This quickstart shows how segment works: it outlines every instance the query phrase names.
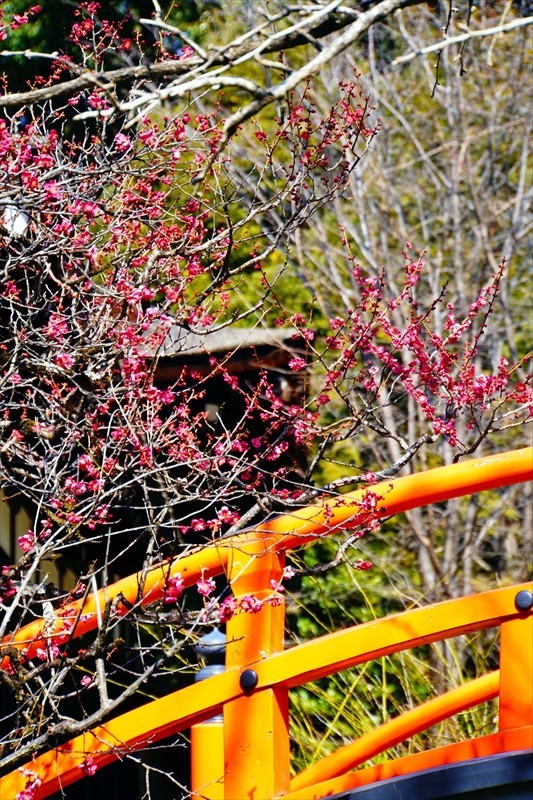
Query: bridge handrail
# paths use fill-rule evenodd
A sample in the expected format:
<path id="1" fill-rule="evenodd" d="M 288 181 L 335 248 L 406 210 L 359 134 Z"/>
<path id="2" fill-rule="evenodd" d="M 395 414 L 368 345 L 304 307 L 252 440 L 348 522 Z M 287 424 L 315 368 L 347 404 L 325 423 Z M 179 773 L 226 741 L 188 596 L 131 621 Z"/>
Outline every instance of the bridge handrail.
<path id="1" fill-rule="evenodd" d="M 330 634 L 282 652 L 276 653 L 247 667 L 256 671 L 258 682 L 253 694 L 258 695 L 279 687 L 287 689 L 334 673 L 343 669 L 417 646 L 492 627 L 528 623 L 533 620 L 533 608 L 526 612 L 517 611 L 515 600 L 518 592 L 533 590 L 532 582 L 431 605 L 372 621 Z M 37 774 L 43 782 L 35 798 L 43 798 L 81 777 L 80 765 L 89 755 L 97 766 L 102 766 L 119 757 L 198 723 L 245 694 L 240 684 L 241 668 L 233 667 L 225 672 L 119 716 L 34 759 L 25 766 Z M 440 721 L 497 696 L 503 686 L 505 692 L 515 691 L 516 686 L 510 686 L 510 675 L 503 684 L 501 672 L 497 671 L 469 682 L 404 714 L 324 759 L 291 781 L 291 792 L 334 777 Z M 11 800 L 24 788 L 24 778 L 16 770 L 0 780 L 0 797 Z M 519 639 L 527 647 L 527 632 L 521 627 Z M 521 695 L 516 702 L 527 705 L 527 696 Z M 504 669 L 515 654 L 511 652 Z"/>
<path id="2" fill-rule="evenodd" d="M 113 719 L 36 758 L 27 767 L 38 772 L 43 782 L 34 799 L 45 797 L 59 787 L 82 777 L 79 766 L 88 755 L 101 765 L 115 759 L 121 748 L 138 748 L 204 720 L 223 706 L 226 761 L 224 784 L 227 798 L 248 796 L 251 779 L 257 797 L 274 798 L 289 791 L 289 747 L 287 713 L 289 688 L 364 662 L 419 645 L 494 626 L 501 626 L 500 696 L 500 728 L 504 733 L 529 726 L 533 700 L 530 674 L 533 670 L 533 601 L 524 613 L 515 603 L 517 591 L 531 592 L 533 585 L 510 587 L 428 606 L 338 632 L 284 651 L 284 607 L 263 602 L 257 614 L 238 613 L 227 624 L 227 672 Z M 375 501 L 372 513 L 387 515 L 483 490 L 533 479 L 533 447 L 392 480 L 277 517 L 255 528 L 217 542 L 183 558 L 159 565 L 142 577 L 141 572 L 115 583 L 86 601 L 69 604 L 70 615 L 79 620 L 74 633 L 62 631 L 58 615 L 53 633 L 47 620 L 46 639 L 53 635 L 60 643 L 97 627 L 96 604 L 103 604 L 106 596 L 118 602 L 120 594 L 130 603 L 150 603 L 162 598 L 168 578 L 179 571 L 188 587 L 200 578 L 225 573 L 237 599 L 251 593 L 261 601 L 271 596 L 271 582 L 281 580 L 285 552 L 341 528 L 350 528 L 369 519 L 369 497 Z M 43 620 L 24 626 L 4 642 L 25 649 L 30 658 L 43 637 Z M 441 702 L 457 709 L 461 696 L 466 704 L 485 694 L 493 678 L 485 677 Z M 439 704 L 425 705 L 407 719 L 404 734 L 433 716 Z M 23 779 L 18 771 L 5 777 L 0 784 L 3 799 L 11 800 L 11 788 L 23 789 Z M 385 733 L 375 734 L 384 750 L 402 724 L 393 720 Z M 246 691 L 240 677 L 249 670 L 257 679 L 254 691 Z M 321 781 L 336 759 L 312 768 Z M 349 760 L 357 750 L 356 742 L 336 758 Z M 378 745 L 372 734 L 367 747 Z"/>
<path id="3" fill-rule="evenodd" d="M 360 505 L 370 490 L 376 497 L 376 510 L 385 517 L 411 509 L 476 492 L 533 479 L 533 446 L 439 468 L 379 483 L 367 488 L 324 500 L 320 503 L 276 517 L 255 528 L 216 542 L 188 555 L 156 565 L 145 573 L 139 572 L 114 583 L 85 599 L 68 603 L 69 614 L 56 618 L 56 629 L 51 631 L 50 621 L 40 618 L 4 637 L 3 646 L 11 645 L 24 650 L 28 658 L 33 657 L 43 641 L 42 634 L 46 624 L 47 637 L 61 644 L 95 629 L 98 623 L 97 603 L 102 610 L 107 600 L 115 601 L 124 615 L 128 613 L 128 604 L 137 606 L 151 604 L 162 599 L 169 578 L 180 572 L 185 588 L 193 585 L 200 579 L 227 573 L 232 551 L 246 552 L 249 548 L 251 558 L 258 557 L 257 540 L 259 536 L 263 551 L 283 552 L 306 544 L 324 535 L 329 535 L 341 528 L 348 529 L 364 522 L 370 512 L 360 509 Z M 4 657 L 1 668 L 7 668 L 10 659 Z M 75 621 L 75 630 L 65 630 Z M 127 604 L 119 603 L 122 596 Z"/>

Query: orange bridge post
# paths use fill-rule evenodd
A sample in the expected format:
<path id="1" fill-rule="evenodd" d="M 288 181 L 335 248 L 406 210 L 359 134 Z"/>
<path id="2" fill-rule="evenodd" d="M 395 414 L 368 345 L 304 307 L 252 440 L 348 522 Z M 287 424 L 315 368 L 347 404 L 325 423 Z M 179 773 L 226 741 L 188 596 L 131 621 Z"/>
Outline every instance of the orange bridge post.
<path id="1" fill-rule="evenodd" d="M 225 750 L 225 800 L 268 800 L 288 791 L 290 783 L 288 703 L 288 688 L 276 686 L 232 701 L 224 706 Z M 252 692 L 256 685 L 257 673 L 247 667 L 283 649 L 285 605 L 283 597 L 275 588 L 282 579 L 284 557 L 274 551 L 268 536 L 254 531 L 242 548 L 232 550 L 228 565 L 229 579 L 235 596 L 242 604 L 243 598 L 250 597 L 250 602 L 262 605 L 253 613 L 239 613 L 227 623 L 227 668 L 239 667 L 241 671 L 241 687 Z"/>

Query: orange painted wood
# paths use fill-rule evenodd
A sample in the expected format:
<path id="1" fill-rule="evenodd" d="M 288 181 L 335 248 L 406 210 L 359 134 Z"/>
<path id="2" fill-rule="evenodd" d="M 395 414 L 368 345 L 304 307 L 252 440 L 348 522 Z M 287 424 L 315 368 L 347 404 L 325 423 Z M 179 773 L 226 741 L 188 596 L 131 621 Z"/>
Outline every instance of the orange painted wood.
<path id="1" fill-rule="evenodd" d="M 349 773 L 284 795 L 282 800 L 321 800 L 334 794 L 399 776 L 412 774 L 419 771 L 485 756 L 508 752 L 523 751 L 533 751 L 533 727 L 526 727 L 497 733 L 454 744 L 383 763 L 372 767 Z"/>
<path id="2" fill-rule="evenodd" d="M 500 634 L 500 697 L 499 724 L 500 730 L 512 729 L 533 724 L 533 615 L 529 613 L 521 618 L 516 618 L 502 623 Z"/>
<path id="3" fill-rule="evenodd" d="M 326 757 L 291 780 L 291 791 L 302 789 L 346 773 L 378 754 L 443 720 L 451 717 L 462 711 L 492 699 L 498 696 L 500 678 L 499 671 L 495 671 L 454 689 L 400 715 Z"/>
<path id="4" fill-rule="evenodd" d="M 259 676 L 259 688 L 277 684 L 284 685 L 290 688 L 334 673 L 349 667 L 414 647 L 471 632 L 497 626 L 505 619 L 518 617 L 514 602 L 517 592 L 523 589 L 533 590 L 533 583 L 530 582 L 452 600 L 375 620 L 341 631 L 336 632 L 288 650 L 254 666 Z"/>
<path id="5" fill-rule="evenodd" d="M 225 800 L 236 800 L 236 798 L 270 800 L 276 796 L 289 790 L 290 782 L 290 761 L 287 690 L 277 688 L 267 690 L 236 700 L 225 705 L 224 710 L 225 744 Z"/>
<path id="6" fill-rule="evenodd" d="M 227 800 L 238 798 L 253 798 L 267 800 L 289 789 L 290 773 L 289 723 L 288 716 L 288 691 L 286 687 L 272 687 L 231 701 L 224 706 L 225 752 L 225 796 Z M 262 603 L 262 608 L 255 613 L 237 614 L 226 625 L 227 644 L 226 663 L 228 668 L 237 667 L 241 672 L 258 661 L 283 651 L 285 607 L 284 598 L 276 595 L 271 583 L 277 584 L 281 581 L 284 562 L 283 556 L 273 551 L 265 552 L 262 539 L 259 534 L 255 541 L 250 541 L 247 548 L 232 551 L 228 566 L 228 574 L 234 596 L 240 599 L 249 594 Z M 274 600 L 276 604 L 272 606 L 269 600 Z"/>
<path id="7" fill-rule="evenodd" d="M 524 618 L 515 610 L 514 599 L 520 589 L 533 589 L 533 583 L 528 583 L 425 607 L 364 624 L 328 635 L 286 651 L 275 653 L 252 665 L 259 677 L 258 691 L 278 686 L 286 689 L 316 678 L 324 677 L 342 669 L 415 646 L 459 635 L 464 632 L 497 626 L 510 620 Z M 208 679 L 122 715 L 50 752 L 36 758 L 29 767 L 35 769 L 43 780 L 43 786 L 36 798 L 46 797 L 58 789 L 60 776 L 65 786 L 81 777 L 79 766 L 85 753 L 93 757 L 98 765 L 104 765 L 129 749 L 141 748 L 145 743 L 156 741 L 212 716 L 225 704 L 243 695 L 239 682 L 240 666 L 234 666 L 225 673 Z M 8 800 L 24 787 L 24 783 L 17 771 L 0 780 L 0 799 Z M 229 627 L 229 639 L 239 639 L 244 628 Z M 234 727 L 235 735 L 228 747 L 236 747 L 238 730 Z M 253 626 L 255 615 L 247 614 L 248 618 Z M 275 718 L 273 714 L 267 725 L 271 727 Z"/>
<path id="8" fill-rule="evenodd" d="M 275 518 L 261 526 L 261 530 L 282 537 L 275 539 L 277 548 L 292 549 L 313 540 L 318 536 L 327 535 L 340 528 L 352 528 L 365 521 L 368 513 L 360 511 L 359 504 L 369 490 L 377 495 L 377 508 L 383 516 L 389 516 L 411 509 L 486 490 L 533 479 L 533 447 L 531 447 L 425 471 L 387 481 L 334 498 L 326 498 L 321 503 Z"/>
<path id="9" fill-rule="evenodd" d="M 121 595 L 131 604 L 149 604 L 162 598 L 167 578 L 179 572 L 183 577 L 185 586 L 191 586 L 201 577 L 215 576 L 226 571 L 231 551 L 257 547 L 257 533 L 261 534 L 264 550 L 286 551 L 307 543 L 320 536 L 329 534 L 340 528 L 351 528 L 367 519 L 367 512 L 361 511 L 360 504 L 367 490 L 363 489 L 301 509 L 266 522 L 256 531 L 245 532 L 202 549 L 190 555 L 154 567 L 143 577 L 140 572 L 106 587 L 107 598 L 116 599 Z M 377 507 L 382 515 L 389 516 L 406 510 L 468 494 L 533 479 L 533 447 L 439 468 L 377 484 L 370 490 L 377 495 Z M 30 658 L 42 642 L 41 638 L 44 622 L 40 619 L 5 637 L 4 643 L 27 649 Z M 72 636 L 78 636 L 93 630 L 97 625 L 94 597 L 90 596 L 83 607 L 83 619 L 78 621 L 75 631 L 67 634 L 58 618 L 56 630 L 52 635 L 59 644 L 63 644 Z M 66 618 L 73 622 L 81 606 L 81 600 L 70 604 L 72 614 Z M 105 603 L 104 591 L 99 592 L 99 603 L 103 609 Z M 119 603 L 117 607 L 126 613 L 127 608 Z M 144 578 L 144 588 L 141 593 L 139 588 Z M 8 660 L 4 659 L 2 666 L 8 666 Z"/>
<path id="10" fill-rule="evenodd" d="M 190 787 L 193 800 L 224 800 L 224 733 L 222 721 L 212 722 L 208 721 L 197 725 L 193 725 L 191 729 L 191 782 Z"/>
<path id="11" fill-rule="evenodd" d="M 281 595 L 279 605 L 271 606 L 268 601 L 275 594 L 270 582 L 277 584 L 283 579 L 284 555 L 265 548 L 262 535 L 252 532 L 247 535 L 246 546 L 234 549 L 230 552 L 228 562 L 228 577 L 234 596 L 240 599 L 247 595 L 252 596 L 263 605 L 259 612 L 237 614 L 228 621 L 226 632 L 226 665 L 229 669 L 234 666 L 244 667 L 284 649 L 285 602 Z"/>
<path id="12" fill-rule="evenodd" d="M 275 656 L 274 652 L 281 648 L 283 611 L 265 606 L 259 615 L 240 615 L 233 621 L 234 668 L 202 684 L 201 703 L 195 686 L 119 717 L 34 760 L 34 767 L 45 780 L 37 797 L 43 797 L 82 776 L 78 767 L 87 753 L 101 766 L 131 748 L 136 748 L 209 717 L 219 705 L 226 703 L 229 728 L 225 767 L 231 762 L 233 775 L 241 774 L 235 754 L 249 745 L 243 726 L 239 729 L 237 720 L 255 709 L 265 721 L 261 728 L 267 739 L 257 737 L 250 756 L 242 761 L 256 791 L 268 798 L 283 790 L 288 755 L 286 689 L 365 661 L 420 644 L 500 624 L 510 625 L 517 616 L 513 603 L 515 593 L 522 587 L 512 587 L 423 609 L 343 631 Z M 169 564 L 159 565 L 148 573 L 141 594 L 139 574 L 106 588 L 108 596 L 117 599 L 120 593 L 130 602 L 150 603 L 161 598 L 169 575 L 181 572 L 186 585 L 191 585 L 202 575 L 214 575 L 227 570 L 237 595 L 249 593 L 261 599 L 271 590 L 267 583 L 281 574 L 281 562 L 277 554 L 342 527 L 348 528 L 364 521 L 366 513 L 359 507 L 366 489 L 271 520 L 259 530 L 246 532 Z M 533 475 L 533 448 L 448 467 L 374 486 L 378 507 L 384 515 L 480 490 L 526 480 Z M 258 692 L 244 698 L 238 684 L 238 670 L 253 663 L 259 677 Z M 19 646 L 30 644 L 29 655 L 39 642 L 42 620 L 19 631 L 13 639 Z M 95 601 L 91 596 L 83 608 L 86 617 L 75 632 L 76 636 L 96 626 Z M 1 781 L 2 800 L 9 795 L 9 787 L 23 788 L 19 774 L 14 772 Z M 67 640 L 59 621 L 55 635 L 60 642 Z M 260 764 L 270 776 L 264 786 L 258 770 Z M 80 603 L 71 605 L 72 616 L 78 612 Z M 226 798 L 235 797 L 233 789 L 226 788 Z M 502 679 L 502 686 L 511 686 L 511 680 Z"/>

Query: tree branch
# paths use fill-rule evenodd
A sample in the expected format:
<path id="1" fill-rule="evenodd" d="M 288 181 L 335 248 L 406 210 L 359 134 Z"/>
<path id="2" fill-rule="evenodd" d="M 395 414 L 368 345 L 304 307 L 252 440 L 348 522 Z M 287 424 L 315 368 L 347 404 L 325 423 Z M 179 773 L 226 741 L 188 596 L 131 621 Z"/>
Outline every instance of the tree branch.
<path id="1" fill-rule="evenodd" d="M 504 33 L 517 28 L 533 24 L 533 17 L 525 17 L 506 24 L 493 27 L 488 29 L 473 31 L 468 31 L 467 33 L 445 39 L 439 42 L 403 56 L 399 57 L 392 62 L 392 66 L 408 62 L 420 56 L 439 51 L 449 46 L 467 41 L 471 39 Z"/>
<path id="2" fill-rule="evenodd" d="M 0 98 L 0 108 L 23 106 L 75 94 L 96 85 L 108 90 L 122 82 L 133 81 L 138 82 L 159 80 L 172 76 L 183 75 L 222 66 L 228 68 L 264 53 L 280 52 L 308 43 L 309 35 L 317 40 L 347 26 L 347 31 L 303 68 L 294 73 L 268 93 L 260 106 L 247 112 L 243 120 L 248 118 L 265 105 L 280 97 L 307 77 L 314 75 L 328 62 L 352 43 L 363 32 L 398 9 L 419 4 L 422 0 L 384 0 L 361 14 L 354 23 L 353 16 L 356 11 L 349 13 L 333 13 L 339 4 L 335 2 L 311 15 L 304 21 L 272 35 L 258 47 L 256 43 L 238 39 L 205 58 L 198 54 L 182 60 L 169 59 L 149 65 L 142 65 L 101 72 L 85 72 L 74 79 L 50 86 L 25 92 L 7 94 Z M 234 114 L 233 129 L 240 123 Z"/>

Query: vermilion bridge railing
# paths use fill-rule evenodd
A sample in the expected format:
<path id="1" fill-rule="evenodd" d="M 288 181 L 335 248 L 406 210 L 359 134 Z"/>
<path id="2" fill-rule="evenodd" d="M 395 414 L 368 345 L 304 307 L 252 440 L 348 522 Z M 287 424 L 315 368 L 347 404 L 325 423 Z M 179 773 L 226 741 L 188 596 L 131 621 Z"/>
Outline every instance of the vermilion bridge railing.
<path id="1" fill-rule="evenodd" d="M 83 777 L 80 766 L 89 755 L 98 767 L 193 725 L 192 748 L 192 793 L 209 800 L 265 800 L 282 796 L 289 800 L 314 800 L 347 789 L 391 777 L 470 758 L 533 748 L 533 584 L 523 584 L 429 606 L 342 630 L 284 651 L 284 606 L 265 603 L 257 614 L 239 613 L 227 623 L 227 671 L 121 715 L 34 759 L 25 766 L 43 781 L 33 796 L 38 800 Z M 492 627 L 501 627 L 499 670 L 472 681 L 402 715 L 339 750 L 291 780 L 289 762 L 288 693 L 291 688 L 365 662 L 421 645 Z M 352 528 L 366 520 L 364 489 L 268 521 L 260 528 L 221 540 L 190 555 L 155 567 L 147 575 L 135 574 L 108 587 L 97 596 L 69 606 L 69 618 L 77 623 L 73 633 L 62 628 L 63 615 L 51 631 L 50 621 L 37 620 L 4 640 L 4 644 L 24 648 L 30 659 L 45 638 L 63 642 L 97 628 L 96 604 L 123 597 L 127 604 L 149 604 L 161 599 L 170 576 L 179 572 L 188 587 L 200 578 L 225 573 L 236 598 L 251 594 L 260 600 L 271 596 L 271 581 L 281 581 L 285 552 L 340 529 Z M 525 449 L 437 469 L 375 485 L 378 512 L 384 516 L 480 491 L 533 479 L 533 447 Z M 499 732 L 352 772 L 348 772 L 381 752 L 448 717 L 499 696 Z M 0 780 L 0 799 L 14 800 L 27 784 L 22 771 L 13 771 Z M 204 722 L 222 710 L 224 725 Z"/>

